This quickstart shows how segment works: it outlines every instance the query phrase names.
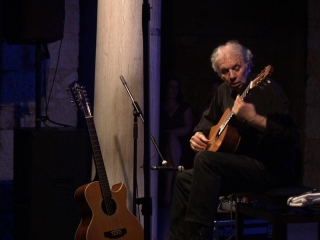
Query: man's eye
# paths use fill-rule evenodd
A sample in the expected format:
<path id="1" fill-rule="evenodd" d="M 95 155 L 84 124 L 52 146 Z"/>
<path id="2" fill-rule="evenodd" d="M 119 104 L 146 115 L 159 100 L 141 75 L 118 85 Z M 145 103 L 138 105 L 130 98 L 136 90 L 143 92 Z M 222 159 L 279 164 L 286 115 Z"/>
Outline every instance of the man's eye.
<path id="1" fill-rule="evenodd" d="M 223 74 L 227 74 L 228 72 L 228 70 L 222 70 L 221 73 Z"/>
<path id="2" fill-rule="evenodd" d="M 240 70 L 240 66 L 236 66 L 233 68 L 235 71 L 239 71 Z"/>

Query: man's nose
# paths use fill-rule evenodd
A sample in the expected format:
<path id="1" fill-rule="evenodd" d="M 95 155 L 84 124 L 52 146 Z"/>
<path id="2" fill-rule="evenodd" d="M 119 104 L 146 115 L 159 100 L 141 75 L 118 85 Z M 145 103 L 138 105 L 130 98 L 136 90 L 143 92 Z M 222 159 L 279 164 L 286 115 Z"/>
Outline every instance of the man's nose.
<path id="1" fill-rule="evenodd" d="M 234 70 L 230 69 L 229 71 L 229 75 L 230 79 L 232 79 L 236 77 L 236 75 Z"/>

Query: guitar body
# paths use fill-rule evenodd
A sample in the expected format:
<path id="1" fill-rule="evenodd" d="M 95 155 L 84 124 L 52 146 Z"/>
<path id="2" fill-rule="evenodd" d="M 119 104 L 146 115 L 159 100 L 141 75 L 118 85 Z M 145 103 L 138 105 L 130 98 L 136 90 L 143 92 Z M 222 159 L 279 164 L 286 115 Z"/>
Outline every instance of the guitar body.
<path id="1" fill-rule="evenodd" d="M 78 188 L 75 193 L 75 201 L 77 202 L 81 215 L 81 220 L 75 235 L 75 240 L 104 240 L 111 239 L 144 240 L 144 231 L 138 219 L 132 214 L 129 211 L 126 204 L 127 195 L 127 191 L 126 187 L 123 183 L 119 183 L 113 186 L 111 191 L 112 195 L 112 198 L 116 204 L 115 212 L 111 215 L 106 214 L 102 207 L 103 203 L 103 199 L 101 193 L 100 185 L 98 181 L 95 181 Z"/>
<path id="2" fill-rule="evenodd" d="M 220 128 L 224 123 L 228 117 L 228 114 L 229 116 L 231 110 L 229 108 L 227 109 L 226 109 L 220 120 L 216 125 L 212 126 L 209 135 L 209 143 L 207 149 L 208 150 L 215 152 L 235 152 L 240 142 L 241 138 L 241 136 L 239 132 L 239 127 L 236 127 L 229 124 L 226 125 L 223 131 L 219 135 Z"/>

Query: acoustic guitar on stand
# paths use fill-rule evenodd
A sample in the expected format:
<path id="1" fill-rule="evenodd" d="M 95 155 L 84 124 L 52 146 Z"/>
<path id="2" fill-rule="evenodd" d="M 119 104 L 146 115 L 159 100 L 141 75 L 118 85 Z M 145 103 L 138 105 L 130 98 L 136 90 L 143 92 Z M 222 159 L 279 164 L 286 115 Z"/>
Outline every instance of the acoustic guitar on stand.
<path id="1" fill-rule="evenodd" d="M 75 240 L 107 240 L 111 239 L 128 240 L 144 240 L 144 231 L 138 219 L 131 213 L 129 211 L 126 204 L 127 198 L 127 191 L 126 186 L 122 183 L 114 184 L 111 190 L 109 184 L 109 183 L 100 148 L 92 114 L 91 115 L 90 106 L 85 88 L 78 82 L 73 82 L 68 89 L 71 93 L 74 100 L 78 108 L 82 111 L 85 116 L 88 128 L 92 146 L 95 165 L 97 174 L 99 181 L 95 181 L 79 187 L 75 193 L 75 199 L 81 214 L 81 220 L 75 234 Z"/>
<path id="2" fill-rule="evenodd" d="M 209 135 L 209 141 L 207 149 L 214 152 L 235 152 L 240 142 L 241 138 L 241 131 L 242 127 L 240 123 L 232 125 L 230 122 L 234 115 L 230 108 L 227 108 L 220 119 L 220 121 L 215 125 L 211 127 Z M 267 77 L 271 75 L 273 71 L 273 67 L 269 65 L 253 80 L 252 80 L 240 97 L 244 100 L 250 90 L 254 88 L 264 81 Z"/>

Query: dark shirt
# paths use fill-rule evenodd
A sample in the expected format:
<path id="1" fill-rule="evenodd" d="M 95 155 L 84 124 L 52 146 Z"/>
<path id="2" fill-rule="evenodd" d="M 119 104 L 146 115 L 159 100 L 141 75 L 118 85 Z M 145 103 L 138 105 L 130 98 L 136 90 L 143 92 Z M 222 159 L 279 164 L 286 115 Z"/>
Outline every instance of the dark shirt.
<path id="1" fill-rule="evenodd" d="M 251 126 L 244 124 L 243 130 L 241 136 L 241 140 L 235 153 L 258 159 L 271 171 L 276 173 L 291 174 L 294 170 L 295 146 L 298 136 L 297 127 L 290 113 L 289 101 L 280 86 L 270 79 L 268 79 L 256 87 L 250 90 L 245 100 L 254 104 L 257 114 L 267 117 L 267 129 L 265 133 L 260 132 Z M 209 108 L 193 131 L 196 132 L 202 132 L 208 137 L 210 130 L 213 125 L 217 124 L 225 110 L 232 107 L 237 94 L 224 82 L 220 87 Z"/>
<path id="2" fill-rule="evenodd" d="M 163 107 L 164 106 L 160 106 L 160 133 L 164 132 L 163 131 L 184 127 L 184 114 L 187 109 L 191 107 L 190 106 L 189 104 L 185 102 L 181 102 L 178 107 L 177 109 L 172 116 L 169 116 L 169 115 Z"/>
<path id="3" fill-rule="evenodd" d="M 166 110 L 161 105 L 160 110 L 160 135 L 160 140 L 159 144 L 161 153 L 167 153 L 168 137 L 168 133 L 165 131 L 185 127 L 184 119 L 184 115 L 187 109 L 191 109 L 190 103 L 184 102 L 180 102 L 179 106 L 172 116 L 169 116 Z M 193 130 L 189 130 L 191 131 L 183 136 L 178 136 L 181 148 L 182 154 L 181 159 L 179 159 L 181 166 L 182 164 L 186 170 L 192 167 L 194 154 L 190 146 L 189 141 Z M 166 158 L 167 156 L 163 156 Z"/>

